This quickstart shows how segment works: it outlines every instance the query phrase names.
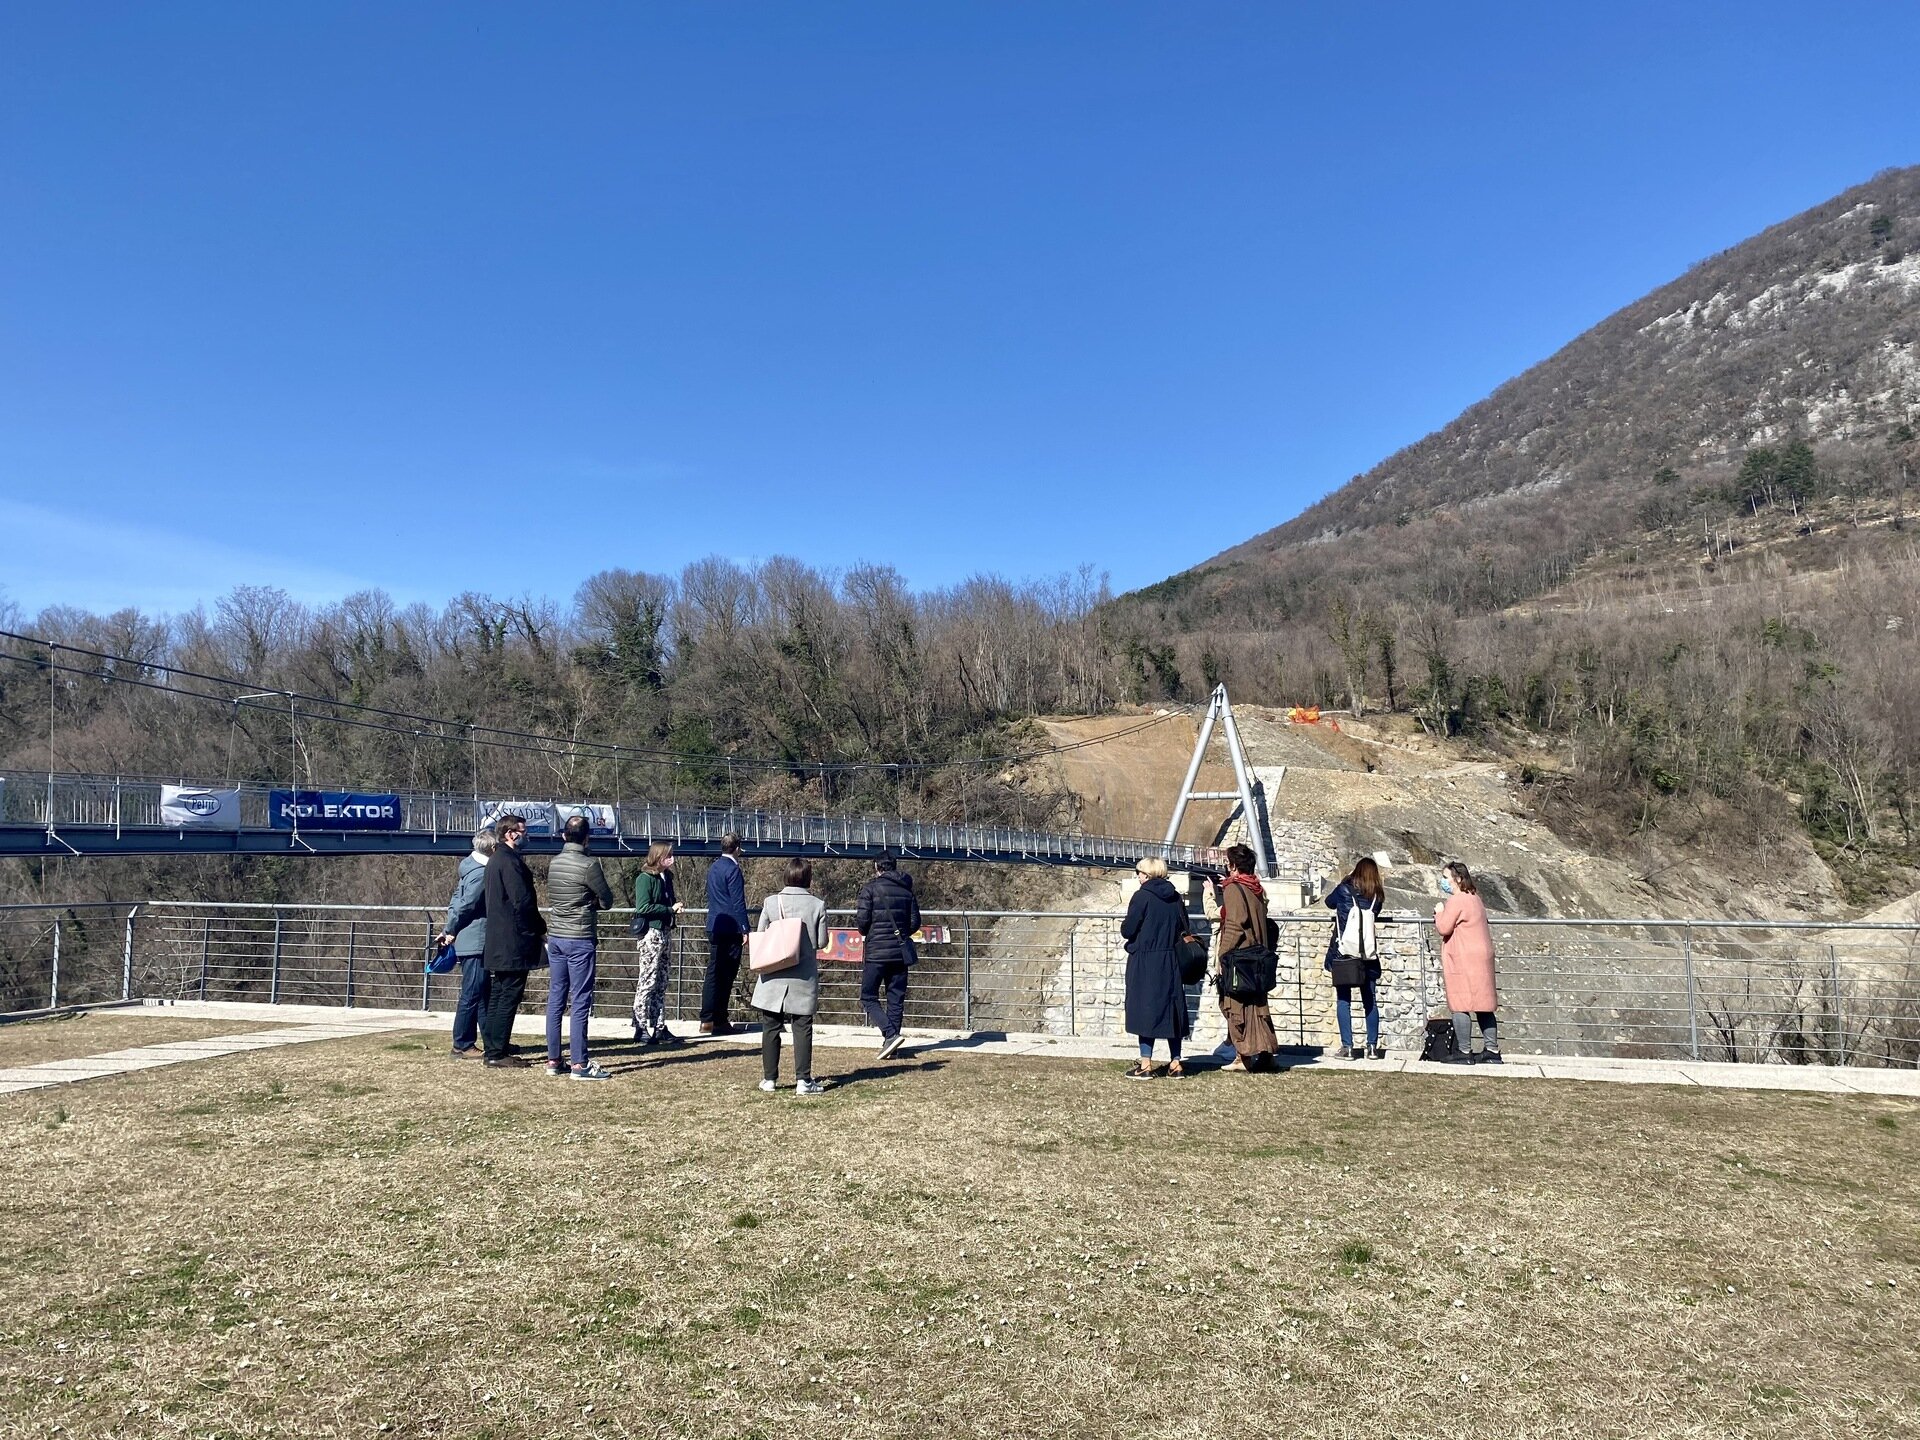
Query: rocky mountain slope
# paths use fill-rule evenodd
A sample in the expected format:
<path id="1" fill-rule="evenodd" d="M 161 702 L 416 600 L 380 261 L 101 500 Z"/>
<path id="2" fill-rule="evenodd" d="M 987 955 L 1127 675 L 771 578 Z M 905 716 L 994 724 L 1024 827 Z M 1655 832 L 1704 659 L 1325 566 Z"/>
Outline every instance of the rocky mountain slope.
<path id="1" fill-rule="evenodd" d="M 1920 885 L 1920 554 L 1914 530 L 1920 423 L 1920 167 L 1887 172 L 1706 262 L 1608 319 L 1428 436 L 1273 530 L 1111 606 L 1107 618 L 1129 647 L 1142 690 L 1191 700 L 1224 679 L 1239 702 L 1314 703 L 1399 717 L 1429 740 L 1467 739 L 1526 779 L 1530 811 L 1583 848 L 1651 870 L 1676 847 L 1754 887 L 1780 867 L 1795 876 L 1811 843 L 1850 906 L 1865 907 Z"/>
<path id="2" fill-rule="evenodd" d="M 1604 321 L 1426 438 L 1381 462 L 1296 517 L 1135 598 L 1189 627 L 1312 609 L 1311 581 L 1381 555 L 1417 556 L 1465 529 L 1474 543 L 1455 565 L 1421 568 L 1391 590 L 1429 589 L 1466 604 L 1503 604 L 1558 583 L 1601 545 L 1697 511 L 1711 525 L 1750 506 L 1744 493 L 1720 494 L 1753 450 L 1806 441 L 1827 470 L 1826 490 L 1901 487 L 1912 478 L 1913 456 L 1899 454 L 1920 415 L 1920 166 L 1886 173 L 1710 259 Z M 1802 502 L 1814 497 L 1802 479 L 1774 477 Z"/>

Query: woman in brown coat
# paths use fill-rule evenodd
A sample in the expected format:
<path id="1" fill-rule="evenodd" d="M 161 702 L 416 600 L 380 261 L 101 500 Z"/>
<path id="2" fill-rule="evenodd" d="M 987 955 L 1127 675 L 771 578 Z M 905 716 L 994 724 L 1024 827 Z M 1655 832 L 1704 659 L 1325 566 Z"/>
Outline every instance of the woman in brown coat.
<path id="1" fill-rule="evenodd" d="M 1446 898 L 1436 907 L 1435 923 L 1442 940 L 1442 966 L 1448 1007 L 1453 1013 L 1457 1053 L 1450 1063 L 1476 1063 L 1471 1050 L 1471 1020 L 1477 1019 L 1484 1043 L 1478 1063 L 1501 1063 L 1496 1020 L 1497 1003 L 1493 943 L 1485 909 L 1470 871 L 1463 862 L 1448 861 L 1439 881 Z"/>
<path id="2" fill-rule="evenodd" d="M 1254 873 L 1255 857 L 1248 845 L 1233 845 L 1225 852 L 1231 872 L 1220 886 L 1219 942 L 1215 971 L 1216 987 L 1221 986 L 1225 957 L 1237 950 L 1268 951 L 1271 947 L 1266 894 Z M 1224 1069 L 1237 1072 L 1272 1068 L 1278 1047 L 1266 996 L 1231 996 L 1220 988 L 1220 1004 L 1237 1057 Z"/>

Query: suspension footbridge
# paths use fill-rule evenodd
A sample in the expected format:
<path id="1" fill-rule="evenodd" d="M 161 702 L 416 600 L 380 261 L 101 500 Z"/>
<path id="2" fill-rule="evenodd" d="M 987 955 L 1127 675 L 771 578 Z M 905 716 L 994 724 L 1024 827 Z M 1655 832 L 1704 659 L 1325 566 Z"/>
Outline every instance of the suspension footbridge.
<path id="1" fill-rule="evenodd" d="M 597 850 L 616 853 L 667 840 L 683 855 L 717 854 L 724 836 L 737 833 L 748 856 L 869 859 L 887 853 L 922 861 L 1110 868 L 1131 866 L 1142 856 L 1160 856 L 1173 869 L 1213 873 L 1225 868 L 1222 852 L 1213 847 L 1144 839 L 887 817 L 774 812 L 759 809 L 651 802 L 571 803 L 564 800 L 499 800 L 440 792 L 351 792 L 76 774 L 0 771 L 0 856 L 76 856 L 230 854 L 465 854 L 475 830 L 505 810 L 530 818 L 529 853 L 558 851 L 560 818 L 572 811 L 588 815 Z M 359 804 L 328 806 L 308 797 L 355 793 Z"/>

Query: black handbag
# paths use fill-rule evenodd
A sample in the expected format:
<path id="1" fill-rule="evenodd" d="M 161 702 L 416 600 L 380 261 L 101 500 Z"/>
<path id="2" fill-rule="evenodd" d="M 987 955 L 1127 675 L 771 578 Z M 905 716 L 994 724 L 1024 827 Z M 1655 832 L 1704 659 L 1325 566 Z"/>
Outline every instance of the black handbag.
<path id="1" fill-rule="evenodd" d="M 1361 987 L 1366 981 L 1366 962 L 1355 957 L 1339 956 L 1330 961 L 1329 971 L 1332 982 L 1336 987 L 1351 988 Z"/>
<path id="2" fill-rule="evenodd" d="M 1176 943 L 1176 954 L 1179 964 L 1181 985 L 1193 985 L 1201 982 L 1206 974 L 1209 955 L 1209 946 L 1205 940 L 1189 931 L 1181 936 Z"/>
<path id="3" fill-rule="evenodd" d="M 1242 948 L 1222 956 L 1220 986 L 1221 993 L 1243 1003 L 1263 1003 L 1276 987 L 1278 962 L 1273 951 L 1254 948 Z"/>

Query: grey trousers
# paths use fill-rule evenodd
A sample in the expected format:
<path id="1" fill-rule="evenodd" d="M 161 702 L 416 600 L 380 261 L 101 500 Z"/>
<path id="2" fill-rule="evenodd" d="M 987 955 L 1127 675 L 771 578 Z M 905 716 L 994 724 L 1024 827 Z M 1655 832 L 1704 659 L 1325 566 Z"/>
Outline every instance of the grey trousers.
<path id="1" fill-rule="evenodd" d="M 778 1079 L 783 1024 L 791 1024 L 793 1031 L 794 1068 L 796 1080 L 811 1080 L 813 1039 L 815 1015 L 790 1015 L 761 1011 L 763 1018 L 761 1029 L 762 1045 L 763 1079 L 773 1081 Z"/>
<path id="2" fill-rule="evenodd" d="M 1477 1019 L 1482 1034 L 1485 1050 L 1497 1053 L 1499 1049 L 1496 1016 L 1495 1012 L 1474 1012 L 1454 1011 L 1452 1016 L 1457 1048 L 1460 1053 L 1467 1054 L 1471 1052 L 1471 1037 L 1473 1020 Z"/>

